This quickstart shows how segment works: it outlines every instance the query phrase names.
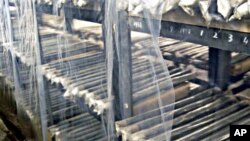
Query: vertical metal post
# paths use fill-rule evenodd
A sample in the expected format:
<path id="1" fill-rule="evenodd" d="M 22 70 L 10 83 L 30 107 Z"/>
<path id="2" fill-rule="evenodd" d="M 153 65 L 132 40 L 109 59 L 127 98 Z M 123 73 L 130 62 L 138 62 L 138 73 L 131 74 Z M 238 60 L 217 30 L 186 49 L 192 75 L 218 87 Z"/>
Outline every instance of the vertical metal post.
<path id="1" fill-rule="evenodd" d="M 230 51 L 226 51 L 210 47 L 209 50 L 209 81 L 211 85 L 217 86 L 223 90 L 226 90 L 229 84 L 230 78 L 231 59 L 231 53 Z"/>
<path id="2" fill-rule="evenodd" d="M 132 99 L 132 69 L 131 36 L 131 32 L 129 26 L 127 9 L 117 10 L 115 3 L 112 10 L 114 18 L 109 19 L 109 25 L 105 21 L 103 24 L 103 35 L 106 53 L 107 60 L 109 60 L 110 51 L 109 49 L 113 50 L 112 59 L 113 64 L 111 69 L 108 68 L 108 72 L 112 70 L 112 84 L 112 93 L 114 96 L 114 104 L 115 116 L 117 120 L 124 119 L 133 116 Z M 107 47 L 107 39 L 106 41 L 107 35 L 112 41 L 112 48 Z M 108 33 L 109 32 L 106 28 L 112 29 L 112 33 Z M 111 15 L 104 14 L 104 19 Z M 106 13 L 109 10 L 105 10 Z M 113 34 L 109 36 L 108 34 Z M 110 67 L 109 65 L 106 67 Z"/>
<path id="3" fill-rule="evenodd" d="M 65 3 L 65 6 L 64 4 L 61 13 L 63 14 L 65 22 L 65 27 L 67 32 L 72 33 L 73 31 L 72 27 L 73 15 L 72 11 L 73 7 L 73 5 L 72 1 L 69 1 Z"/>
<path id="4" fill-rule="evenodd" d="M 121 11 L 118 11 L 117 28 L 118 31 L 115 31 L 115 34 L 118 34 L 116 44 L 117 42 L 116 47 L 118 55 L 117 54 L 118 59 L 117 60 L 119 61 L 117 65 L 118 69 L 113 71 L 119 71 L 119 83 L 113 85 L 115 85 L 119 84 L 119 92 L 120 106 L 121 118 L 123 119 L 131 117 L 133 115 L 132 102 L 132 54 L 131 50 L 132 46 L 131 39 L 131 33 L 128 21 L 128 12 L 124 10 Z"/>

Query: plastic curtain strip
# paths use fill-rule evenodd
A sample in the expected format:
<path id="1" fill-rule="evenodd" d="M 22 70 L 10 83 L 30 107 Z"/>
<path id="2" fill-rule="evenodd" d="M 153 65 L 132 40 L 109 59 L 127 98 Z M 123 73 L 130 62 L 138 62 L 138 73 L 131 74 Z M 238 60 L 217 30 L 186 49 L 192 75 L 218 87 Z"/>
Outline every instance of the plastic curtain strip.
<path id="1" fill-rule="evenodd" d="M 131 131 L 127 130 L 129 134 L 123 136 L 123 138 L 130 140 L 146 140 L 150 132 L 152 136 L 154 128 L 148 128 L 155 125 L 155 128 L 162 128 L 162 132 L 164 132 L 166 140 L 170 140 L 171 136 L 173 114 L 174 106 L 168 106 L 166 111 L 166 106 L 172 104 L 175 100 L 175 96 L 172 81 L 170 77 L 166 63 L 163 59 L 160 50 L 159 51 L 158 38 L 160 33 L 161 25 L 161 20 L 164 8 L 166 3 L 163 1 L 150 1 L 144 0 L 140 1 L 129 1 L 129 8 L 131 16 L 135 15 L 146 19 L 146 27 L 149 31 L 149 35 L 144 35 L 144 40 L 135 43 L 132 47 L 132 51 L 138 58 L 132 61 L 141 60 L 146 61 L 145 64 L 146 68 L 142 67 L 138 69 L 139 72 L 144 73 L 143 77 L 139 77 L 138 74 L 133 72 L 133 97 L 134 105 L 133 110 L 136 122 L 131 125 L 139 127 L 140 128 L 135 130 L 131 128 Z M 158 111 L 155 117 L 148 116 L 149 113 L 156 110 Z M 118 122 L 117 124 L 118 130 L 122 130 L 122 126 L 123 122 Z M 142 126 L 139 122 L 148 121 L 149 125 L 146 124 Z M 155 122 L 150 121 L 150 117 L 151 118 L 157 121 Z M 132 41 L 137 39 L 133 39 L 133 34 L 137 34 L 132 32 Z M 141 82 L 141 78 L 147 84 Z M 132 124 L 128 122 L 127 125 Z M 124 124 L 126 121 L 124 119 Z"/>
<path id="2" fill-rule="evenodd" d="M 173 114 L 174 106 L 169 106 L 167 112 L 163 110 L 166 105 L 170 105 L 175 102 L 175 98 L 172 81 L 169 74 L 167 66 L 161 55 L 158 44 L 158 39 L 161 27 L 161 18 L 163 9 L 166 4 L 162 1 L 148 1 L 144 0 L 140 1 L 129 1 L 129 3 L 118 1 L 109 1 L 105 1 L 105 15 L 106 35 L 105 39 L 106 43 L 106 52 L 108 84 L 108 97 L 110 104 L 114 103 L 112 92 L 112 88 L 114 83 L 113 78 L 118 74 L 112 73 L 117 66 L 113 66 L 115 60 L 119 63 L 130 63 L 128 62 L 123 62 L 122 54 L 119 50 L 125 46 L 121 46 L 125 39 L 119 38 L 124 30 L 119 30 L 120 18 L 118 14 L 121 10 L 126 10 L 131 9 L 130 13 L 135 13 L 134 10 L 138 10 L 139 6 L 141 11 L 136 11 L 139 16 L 146 18 L 147 26 L 149 30 L 149 35 L 140 35 L 146 39 L 142 42 L 134 42 L 138 37 L 136 32 L 131 32 L 132 50 L 131 48 L 132 64 L 132 103 L 133 107 L 132 112 L 134 117 L 141 121 L 146 120 L 151 117 L 144 116 L 149 112 L 156 109 L 159 110 L 158 116 L 155 122 L 161 123 L 159 128 L 163 128 L 166 140 L 170 140 L 171 134 Z M 142 131 L 143 129 L 148 128 L 149 125 L 142 125 L 134 123 L 134 127 L 138 126 L 137 129 L 130 131 L 127 129 L 128 132 L 126 136 L 122 136 L 124 140 L 142 140 L 146 139 L 144 135 L 151 131 L 150 130 Z M 113 122 L 114 112 L 109 112 L 109 120 L 108 125 Z M 137 61 L 142 61 L 144 66 L 136 66 Z M 120 106 L 118 105 L 109 106 L 109 111 L 112 111 L 112 108 Z M 127 7 L 136 4 L 137 8 L 134 9 Z M 116 51 L 118 60 L 113 58 Z M 119 79 L 119 83 L 124 86 L 123 81 Z M 119 126 L 119 121 L 117 125 L 117 130 L 121 130 Z M 153 23 L 152 20 L 157 20 L 158 22 Z M 135 134 L 128 134 L 132 133 L 142 130 Z M 126 26 L 122 28 L 130 28 Z M 115 49 L 113 46 L 115 41 Z M 122 70 L 126 68 L 118 68 Z M 112 133 L 112 127 L 110 127 L 111 131 Z M 115 36 L 109 36 L 113 34 Z M 131 93 L 128 90 L 127 93 Z M 125 102 L 120 104 L 126 104 Z M 126 122 L 125 118 L 124 122 Z"/>
<path id="3" fill-rule="evenodd" d="M 36 21 L 37 19 L 36 14 L 35 1 L 28 1 L 20 0 L 14 2 L 15 8 L 14 17 L 12 22 L 14 27 L 13 29 L 15 33 L 15 39 L 18 44 L 13 52 L 19 57 L 20 61 L 17 68 L 19 76 L 17 81 L 21 87 L 20 91 L 16 90 L 18 94 L 20 106 L 19 104 L 17 108 L 21 117 L 28 116 L 28 120 L 29 119 L 36 129 L 37 133 L 37 140 L 46 140 L 47 136 L 47 120 L 45 99 L 45 88 L 43 88 L 44 82 L 41 80 L 42 78 L 39 67 L 40 67 L 41 63 L 39 51 L 40 47 L 39 46 L 39 40 Z M 41 129 L 41 134 L 40 132 L 38 129 Z"/>

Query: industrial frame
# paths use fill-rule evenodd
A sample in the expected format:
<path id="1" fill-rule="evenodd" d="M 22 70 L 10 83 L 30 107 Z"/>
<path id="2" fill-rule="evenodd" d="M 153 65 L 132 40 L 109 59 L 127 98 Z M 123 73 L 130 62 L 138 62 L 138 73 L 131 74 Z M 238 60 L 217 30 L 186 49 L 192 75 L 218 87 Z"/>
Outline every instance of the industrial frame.
<path id="1" fill-rule="evenodd" d="M 248 54 L 250 54 L 250 34 L 236 31 L 232 31 L 224 29 L 211 28 L 168 21 L 161 21 L 162 30 L 161 28 L 160 36 L 181 40 L 204 45 L 209 47 L 209 74 L 208 74 L 210 85 L 217 86 L 223 90 L 227 89 L 230 76 L 229 71 L 231 56 L 231 52 L 238 52 Z M 146 20 L 145 18 L 129 16 L 126 11 L 119 11 L 119 21 L 118 30 L 122 31 L 119 38 L 125 39 L 119 44 L 120 48 L 116 52 L 114 58 L 116 58 L 118 52 L 122 52 L 120 58 L 120 62 L 130 62 L 128 63 L 118 63 L 114 61 L 114 73 L 118 75 L 112 79 L 115 82 L 119 82 L 118 86 L 117 83 L 113 83 L 113 91 L 115 95 L 115 103 L 119 105 L 119 107 L 115 113 L 119 113 L 115 116 L 119 120 L 127 118 L 132 116 L 132 91 L 131 54 L 131 31 L 135 31 L 149 33 L 149 28 L 148 30 Z M 71 14 L 65 14 L 67 29 L 70 33 L 72 29 L 70 23 L 73 18 L 92 22 L 101 23 L 105 17 L 103 15 L 103 10 L 99 11 L 83 9 L 65 6 L 64 11 L 71 11 Z M 52 10 L 52 6 L 46 5 L 38 5 L 37 8 L 38 12 L 44 12 L 49 14 L 53 14 Z M 42 65 L 42 50 L 38 39 L 37 43 L 38 65 Z M 18 70 L 14 60 L 13 61 L 13 66 L 16 86 L 20 85 L 19 83 Z M 40 81 L 44 81 L 43 75 L 38 75 Z M 43 82 L 44 86 L 38 87 L 41 89 L 46 89 Z M 103 31 L 105 31 L 105 26 L 103 23 Z M 160 22 L 156 20 L 152 20 L 152 22 Z M 126 83 L 120 83 L 121 79 Z M 105 41 L 105 33 L 103 33 L 104 37 L 104 43 Z M 126 102 L 126 106 L 122 104 Z M 38 31 L 38 25 L 37 27 L 37 33 Z"/>

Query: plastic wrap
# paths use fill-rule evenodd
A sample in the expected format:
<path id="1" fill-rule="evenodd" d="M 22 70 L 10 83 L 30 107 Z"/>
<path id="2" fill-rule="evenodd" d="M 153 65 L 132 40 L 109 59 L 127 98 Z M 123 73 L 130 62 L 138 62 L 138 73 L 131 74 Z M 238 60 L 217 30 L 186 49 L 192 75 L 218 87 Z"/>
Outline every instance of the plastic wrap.
<path id="1" fill-rule="evenodd" d="M 228 83 L 234 83 L 229 80 L 230 75 L 237 78 L 249 70 L 249 56 L 238 53 L 229 54 L 229 51 L 247 51 L 242 46 L 248 47 L 248 26 L 240 20 L 247 21 L 249 16 L 249 1 L 243 0 L 236 1 L 230 0 L 103 0 L 20 0 L 11 1 L 5 0 L 0 2 L 0 32 L 1 37 L 0 58 L 0 65 L 2 72 L 14 87 L 18 112 L 20 117 L 28 117 L 37 133 L 36 140 L 48 140 L 52 138 L 56 140 L 68 141 L 97 140 L 103 141 L 110 140 L 138 141 L 143 140 L 155 141 L 174 140 L 198 140 L 225 139 L 229 137 L 227 133 L 229 123 L 248 123 L 249 112 L 249 105 L 246 100 L 242 100 L 231 94 L 246 85 L 241 81 L 228 88 Z M 218 60 L 228 60 L 226 66 Z M 240 30 L 238 38 L 233 34 Z M 222 65 L 231 71 L 223 71 Z M 234 47 L 236 39 L 239 46 Z M 222 78 L 219 76 L 228 76 L 227 78 Z M 222 48 L 225 43 L 228 47 Z M 224 79 L 229 81 L 223 84 Z M 214 68 L 210 67 L 214 63 Z"/>

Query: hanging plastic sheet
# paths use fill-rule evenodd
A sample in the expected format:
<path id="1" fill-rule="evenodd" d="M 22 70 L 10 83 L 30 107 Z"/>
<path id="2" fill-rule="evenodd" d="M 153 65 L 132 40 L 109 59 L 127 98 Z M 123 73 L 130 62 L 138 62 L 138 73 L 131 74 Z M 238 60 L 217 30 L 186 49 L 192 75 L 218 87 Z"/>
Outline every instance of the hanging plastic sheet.
<path id="1" fill-rule="evenodd" d="M 37 8 L 41 16 L 40 34 L 43 33 L 45 37 L 40 36 L 42 47 L 43 56 L 42 73 L 49 82 L 47 82 L 48 87 L 53 86 L 57 86 L 53 93 L 49 92 L 45 93 L 49 99 L 47 103 L 48 114 L 53 121 L 48 123 L 48 130 L 56 139 L 63 140 L 96 140 L 104 138 L 106 137 L 105 130 L 102 126 L 100 115 L 103 112 L 100 110 L 96 110 L 96 103 L 100 103 L 102 97 L 95 99 L 96 94 L 105 95 L 105 88 L 106 84 L 105 79 L 105 67 L 102 41 L 101 40 L 101 25 L 94 23 L 78 20 L 83 14 L 84 9 L 72 1 L 53 1 L 52 6 L 42 2 Z M 95 7 L 99 7 L 97 2 L 89 6 L 95 10 Z M 47 9 L 49 13 L 45 14 L 46 11 L 43 9 Z M 89 16 L 90 18 L 95 19 L 96 17 Z"/>
<path id="2" fill-rule="evenodd" d="M 16 44 L 11 51 L 19 59 L 17 69 L 19 77 L 15 81 L 21 89 L 17 90 L 17 98 L 20 104 L 18 108 L 20 114 L 27 113 L 31 121 L 36 121 L 33 126 L 41 126 L 42 132 L 42 139 L 46 140 L 49 130 L 56 138 L 64 140 L 102 139 L 114 140 L 116 137 L 115 122 L 124 119 L 119 116 L 120 112 L 124 110 L 121 105 L 129 106 L 126 103 L 119 102 L 119 98 L 128 96 L 132 98 L 130 106 L 133 107 L 130 116 L 136 116 L 143 117 L 144 114 L 153 110 L 159 111 L 156 117 L 157 123 L 163 123 L 163 127 L 168 131 L 171 131 L 171 123 L 173 106 L 169 106 L 167 111 L 163 112 L 163 107 L 174 102 L 174 94 L 171 81 L 165 61 L 162 58 L 158 46 L 158 39 L 160 28 L 160 22 L 161 14 L 155 11 L 162 10 L 162 6 L 151 13 L 149 5 L 153 3 L 145 2 L 139 2 L 143 7 L 141 15 L 148 19 L 149 34 L 144 34 L 130 31 L 129 23 L 126 23 L 124 27 L 127 32 L 125 39 L 121 38 L 122 32 L 120 19 L 129 19 L 128 7 L 130 3 L 125 2 L 124 8 L 119 1 L 72 1 L 40 1 L 37 3 L 34 1 L 24 1 L 20 0 L 12 3 L 15 8 L 10 21 L 5 23 L 11 23 L 13 27 L 14 37 Z M 77 20 L 84 16 L 83 10 L 88 11 L 88 10 L 95 11 L 90 19 L 96 22 L 102 22 L 104 25 Z M 44 7 L 49 9 L 50 5 L 52 7 L 50 15 L 45 13 Z M 159 20 L 158 25 L 152 25 L 151 19 L 155 19 Z M 125 47 L 125 51 L 129 51 L 124 56 L 120 50 Z M 126 76 L 130 79 L 129 83 L 121 78 Z M 129 42 L 128 46 L 122 46 L 122 42 Z M 82 125 L 82 121 L 88 121 L 89 125 Z M 152 6 L 156 7 L 161 3 L 157 2 Z M 130 62 L 124 62 L 124 59 L 129 59 Z M 126 71 L 120 71 L 124 69 L 129 69 Z M 117 84 L 117 78 L 119 78 L 119 83 Z M 123 90 L 123 93 L 118 90 L 117 89 Z M 166 138 L 170 137 L 168 133 Z M 128 13 L 124 15 L 120 13 Z M 113 61 L 117 58 L 117 62 Z M 130 88 L 126 91 L 126 87 Z M 144 89 L 148 86 L 148 90 Z M 6 31 L 4 33 L 11 33 Z"/>
<path id="3" fill-rule="evenodd" d="M 217 138 L 224 139 L 228 138 L 228 125 L 232 123 L 248 123 L 249 107 L 247 102 L 232 95 L 227 95 L 222 91 L 226 83 L 220 84 L 209 83 L 205 76 L 209 69 L 209 65 L 221 59 L 231 59 L 228 53 L 216 50 L 212 51 L 202 44 L 189 43 L 193 33 L 199 32 L 199 41 L 207 43 L 206 39 L 201 39 L 202 35 L 208 37 L 207 30 L 211 26 L 214 31 L 232 28 L 243 32 L 250 31 L 245 23 L 238 29 L 235 23 L 231 25 L 228 21 L 235 21 L 247 18 L 249 14 L 246 9 L 247 1 L 194 0 L 190 1 L 184 0 L 79 0 L 22 0 L 8 1 L 0 2 L 0 19 L 1 42 L 3 49 L 2 55 L 8 59 L 3 59 L 4 75 L 10 78 L 15 87 L 15 92 L 19 115 L 29 117 L 37 131 L 37 140 L 46 140 L 50 138 L 67 141 L 96 140 L 115 140 L 119 138 L 130 141 L 145 140 L 159 141 L 172 140 L 197 140 L 202 139 L 209 140 Z M 242 63 L 247 64 L 248 56 L 237 53 L 232 53 L 232 67 L 226 65 L 227 69 L 232 71 L 234 76 L 241 75 L 250 69 L 238 69 Z M 214 40 L 220 37 L 219 33 L 211 33 Z M 188 28 L 197 25 L 196 29 L 204 29 L 200 31 L 194 31 Z M 221 48 L 222 43 L 212 42 L 217 48 Z M 218 55 L 211 60 L 211 51 Z M 228 38 L 227 43 L 234 39 L 229 34 Z M 243 43 L 249 42 L 246 38 L 242 38 Z M 225 77 L 230 71 L 222 72 Z M 221 64 L 214 68 L 225 66 Z M 219 81 L 225 79 L 220 79 L 214 78 Z M 8 9 L 7 4 L 11 5 Z"/>
<path id="4" fill-rule="evenodd" d="M 131 106 L 133 105 L 132 116 L 143 116 L 142 114 L 156 109 L 160 110 L 158 114 L 157 118 L 161 117 L 157 123 L 171 123 L 172 112 L 164 114 L 162 110 L 163 107 L 174 102 L 174 94 L 171 79 L 169 76 L 167 67 L 161 56 L 158 46 L 158 38 L 160 29 L 160 20 L 158 23 L 158 25 L 152 25 L 150 19 L 154 19 L 161 20 L 161 14 L 155 12 L 163 8 L 155 9 L 153 16 L 148 10 L 149 3 L 142 3 L 144 14 L 148 20 L 148 26 L 151 30 L 149 34 L 143 34 L 129 31 L 129 24 L 128 22 L 124 28 L 128 32 L 125 38 L 121 38 L 122 33 L 120 18 L 126 19 L 129 16 L 128 11 L 128 3 L 125 2 L 126 7 L 118 7 L 124 2 L 114 1 L 66 1 L 59 4 L 61 10 L 58 17 L 53 17 L 56 20 L 46 20 L 46 18 L 52 19 L 50 15 L 43 15 L 43 24 L 55 28 L 46 31 L 57 34 L 57 41 L 52 41 L 56 38 L 47 38 L 53 42 L 50 46 L 50 51 L 47 58 L 46 50 L 44 50 L 45 62 L 42 67 L 44 75 L 53 83 L 60 84 L 64 92 L 64 97 L 71 101 L 75 101 L 77 105 L 81 105 L 81 108 L 87 110 L 97 117 L 101 115 L 102 128 L 105 135 L 110 140 L 115 140 L 115 122 L 122 119 L 119 113 L 123 110 L 121 105 L 128 105 L 118 102 L 119 98 L 128 96 L 132 97 Z M 124 42 L 132 42 L 125 49 L 132 51 L 126 52 L 125 56 L 118 51 L 126 46 L 119 46 Z M 130 69 L 124 72 L 123 77 L 130 77 L 130 83 L 123 81 L 121 75 L 123 69 Z M 95 22 L 103 23 L 104 25 L 77 20 L 77 19 L 85 18 Z M 75 139 L 74 134 L 78 135 L 79 130 L 73 130 L 69 136 L 70 138 Z M 162 126 L 169 131 L 171 130 L 171 124 L 166 124 Z M 150 88 L 148 93 L 144 94 L 146 85 Z M 58 137 L 65 132 L 57 131 Z M 143 40 L 147 40 L 147 44 L 139 43 Z M 131 59 L 130 62 L 123 62 L 124 59 Z M 142 106 L 148 103 L 152 103 L 152 106 Z M 174 106 L 168 106 L 170 112 Z M 122 12 L 127 14 L 123 15 L 118 15 Z M 55 55 L 51 54 L 53 48 Z M 50 6 L 54 8 L 59 8 L 56 6 Z M 153 7 L 157 7 L 158 2 Z M 166 99 L 161 100 L 162 96 Z M 116 81 L 119 77 L 119 83 Z M 46 49 L 45 43 L 43 48 Z M 48 40 L 46 44 L 50 44 Z M 126 91 L 126 87 L 130 88 Z M 144 103 L 142 99 L 146 99 Z M 164 120 L 170 117 L 167 121 Z M 60 11 L 54 9 L 53 11 Z M 151 97 L 153 100 L 149 101 Z M 123 88 L 123 94 L 121 91 Z"/>
<path id="5" fill-rule="evenodd" d="M 141 31 L 147 31 L 147 33 L 143 33 L 131 31 L 131 36 L 132 72 L 132 85 L 131 83 L 132 91 L 132 117 L 126 118 L 121 121 L 116 122 L 116 129 L 119 134 L 121 134 L 124 140 L 146 140 L 158 134 L 164 134 L 163 139 L 166 140 L 170 140 L 171 136 L 172 125 L 175 96 L 172 80 L 168 70 L 171 65 L 164 60 L 159 49 L 159 38 L 161 27 L 161 20 L 164 8 L 166 3 L 162 1 L 149 1 L 143 0 L 141 1 L 129 1 L 128 5 L 129 15 L 136 18 L 143 18 L 143 22 L 135 22 L 133 26 L 139 27 Z M 119 58 L 123 52 L 118 53 L 118 61 L 124 58 Z M 120 4 L 118 10 L 125 4 Z M 121 48 L 125 46 L 117 46 Z M 128 23 L 129 27 L 131 23 Z M 118 35 L 120 34 L 118 29 Z M 123 29 L 119 31 L 123 32 Z M 121 40 L 116 42 L 122 42 Z"/>

